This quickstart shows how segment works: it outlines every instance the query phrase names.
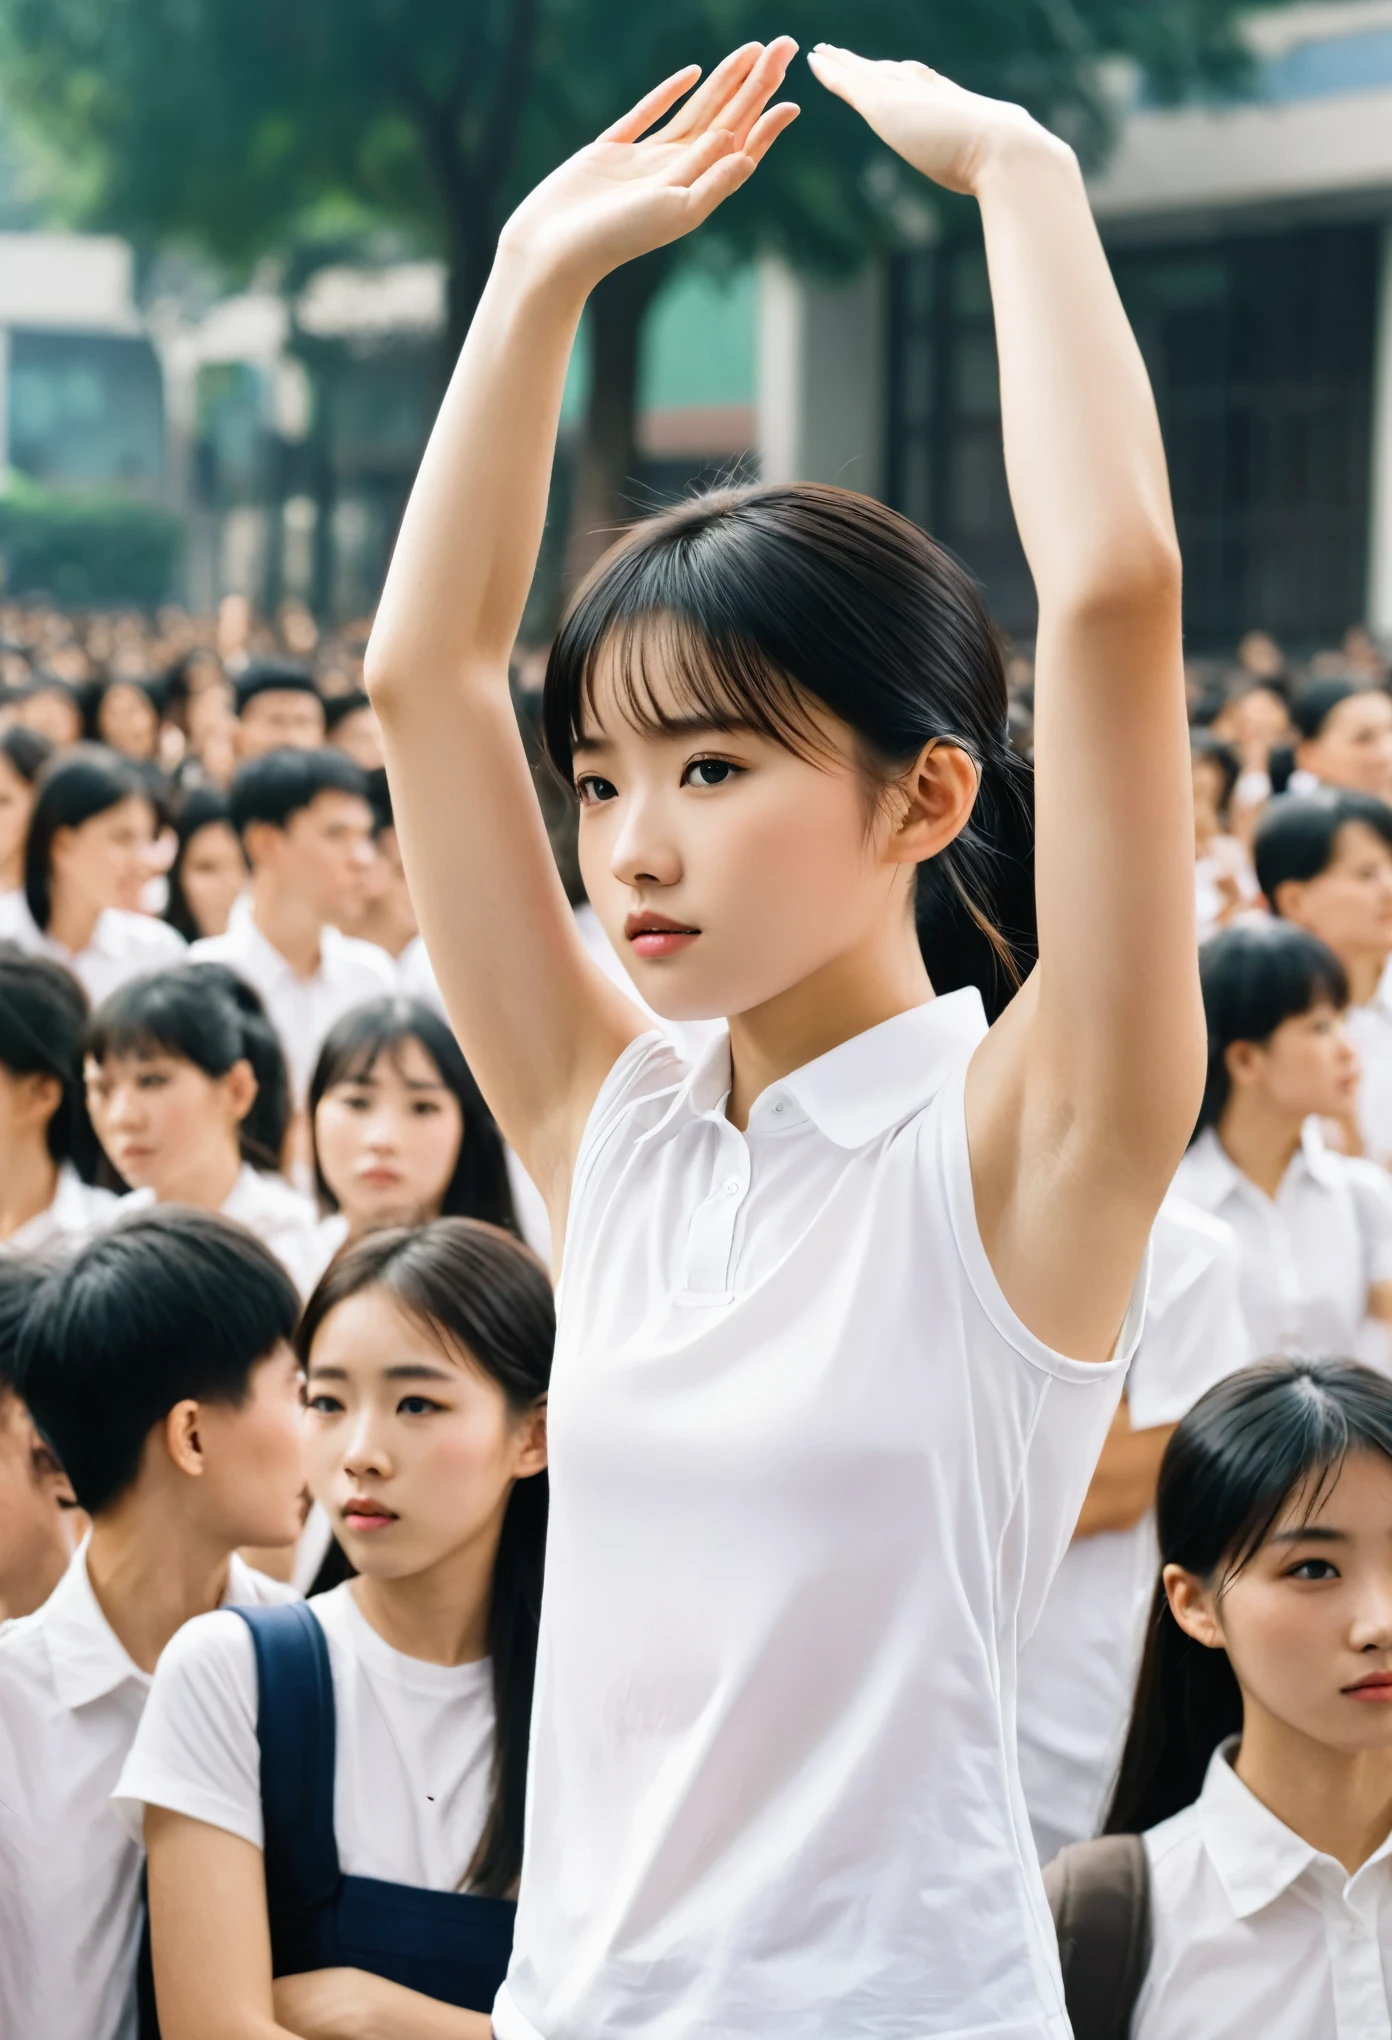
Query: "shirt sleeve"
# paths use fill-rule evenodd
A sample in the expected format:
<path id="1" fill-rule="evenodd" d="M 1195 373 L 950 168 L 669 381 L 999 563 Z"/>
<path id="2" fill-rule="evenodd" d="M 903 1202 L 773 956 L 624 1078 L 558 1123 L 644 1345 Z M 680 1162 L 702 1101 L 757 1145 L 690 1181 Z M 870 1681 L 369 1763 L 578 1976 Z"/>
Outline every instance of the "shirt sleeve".
<path id="1" fill-rule="evenodd" d="M 1250 1341 L 1241 1306 L 1239 1259 L 1235 1240 L 1194 1239 L 1172 1285 L 1159 1280 L 1126 1387 L 1132 1429 L 1140 1431 L 1178 1423 L 1209 1388 L 1250 1361 Z"/>
<path id="2" fill-rule="evenodd" d="M 1378 1164 L 1360 1159 L 1349 1159 L 1347 1163 L 1355 1199 L 1364 1251 L 1367 1280 L 1370 1286 L 1392 1279 L 1392 1176 Z"/>
<path id="3" fill-rule="evenodd" d="M 138 1836 L 147 1805 L 161 1806 L 237 1835 L 259 1849 L 264 1845 L 257 1729 L 257 1684 L 254 1648 L 248 1625 L 235 1614 L 221 1611 L 196 1618 L 177 1632 L 160 1657 L 138 1731 L 112 1797 L 117 1812 Z"/>

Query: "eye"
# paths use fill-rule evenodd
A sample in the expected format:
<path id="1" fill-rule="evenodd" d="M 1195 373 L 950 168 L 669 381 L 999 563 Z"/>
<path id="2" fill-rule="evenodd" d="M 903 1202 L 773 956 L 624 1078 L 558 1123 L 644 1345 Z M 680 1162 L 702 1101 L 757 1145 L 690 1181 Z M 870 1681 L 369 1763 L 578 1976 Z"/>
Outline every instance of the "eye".
<path id="1" fill-rule="evenodd" d="M 417 1100 L 412 1103 L 412 1111 L 415 1116 L 434 1116 L 440 1113 L 441 1107 L 436 1101 L 428 1100 Z"/>
<path id="2" fill-rule="evenodd" d="M 1289 1570 L 1287 1577 L 1309 1582 L 1318 1582 L 1340 1578 L 1336 1567 L 1328 1560 L 1321 1558 L 1310 1558 L 1301 1561 Z"/>
<path id="3" fill-rule="evenodd" d="M 444 1406 L 423 1396 L 405 1396 L 398 1402 L 397 1413 L 406 1416 L 422 1416 L 441 1411 Z"/>
<path id="4" fill-rule="evenodd" d="M 724 784 L 739 774 L 741 769 L 729 761 L 717 758 L 703 758 L 690 761 L 683 774 L 682 784 L 699 788 L 708 788 Z"/>
<path id="5" fill-rule="evenodd" d="M 344 1406 L 338 1398 L 322 1391 L 310 1396 L 306 1399 L 305 1407 L 309 1412 L 324 1415 L 343 1413 Z"/>
<path id="6" fill-rule="evenodd" d="M 153 1071 L 144 1071 L 137 1077 L 137 1088 L 141 1090 L 149 1090 L 157 1088 L 162 1088 L 170 1081 L 165 1073 Z"/>
<path id="7" fill-rule="evenodd" d="M 577 794 L 582 804 L 595 804 L 608 801 L 617 797 L 617 789 L 612 783 L 598 775 L 592 774 L 583 774 L 577 779 L 576 786 Z"/>

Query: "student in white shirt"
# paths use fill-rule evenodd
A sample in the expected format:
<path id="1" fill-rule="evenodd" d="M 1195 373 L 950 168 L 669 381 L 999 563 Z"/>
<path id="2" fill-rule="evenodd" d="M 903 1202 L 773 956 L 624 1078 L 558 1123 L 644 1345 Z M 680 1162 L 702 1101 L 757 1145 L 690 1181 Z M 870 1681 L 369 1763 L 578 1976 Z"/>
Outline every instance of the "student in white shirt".
<path id="1" fill-rule="evenodd" d="M 1175 1175 L 1177 1192 L 1233 1227 L 1241 1253 L 1243 1310 L 1254 1357 L 1284 1352 L 1349 1352 L 1389 1369 L 1386 1327 L 1392 1315 L 1392 1179 L 1375 1163 L 1338 1153 L 1323 1142 L 1319 1119 L 1346 1115 L 1355 1100 L 1359 1066 L 1344 1026 L 1348 981 L 1332 950 L 1304 930 L 1277 919 L 1225 930 L 1201 950 L 1200 968 L 1209 1036 L 1209 1072 L 1195 1139 Z"/>
<path id="2" fill-rule="evenodd" d="M 44 1273 L 39 1265 L 21 1257 L 9 1256 L 0 1261 L 0 1624 L 31 1613 L 45 1602 L 67 1568 L 76 1540 L 69 1532 L 75 1519 L 70 1488 L 49 1447 L 43 1442 L 15 1383 L 15 1356 L 20 1325 Z"/>
<path id="3" fill-rule="evenodd" d="M 1251 1359 L 1241 1306 L 1238 1246 L 1231 1229 L 1172 1193 L 1161 1206 L 1152 1235 L 1150 1280 L 1145 1325 L 1126 1381 L 1125 1396 L 1101 1454 L 1076 1528 L 1020 1660 L 1017 1733 L 1023 1787 L 1040 1861 L 1045 1864 L 1065 1845 L 1097 1833 L 1124 1743 L 1157 1567 L 1153 1503 L 1161 1457 L 1176 1424 L 1207 1389 Z"/>
<path id="4" fill-rule="evenodd" d="M 372 860 L 372 819 L 363 772 L 341 753 L 331 750 L 279 749 L 240 768 L 231 788 L 231 811 L 252 873 L 249 910 L 233 914 L 226 933 L 194 944 L 190 956 L 226 964 L 259 991 L 287 1054 L 294 1105 L 302 1107 L 320 1046 L 331 1025 L 351 1006 L 396 988 L 394 961 L 375 945 L 343 935 L 338 924 L 355 918 Z"/>
<path id="5" fill-rule="evenodd" d="M 109 1803 L 162 1651 L 184 1620 L 223 1604 L 286 1600 L 290 1591 L 252 1572 L 234 1555 L 241 1544 L 283 1544 L 297 1530 L 303 1475 L 298 1363 L 290 1344 L 299 1301 L 281 1266 L 245 1231 L 200 1211 L 182 1210 L 136 1214 L 80 1248 L 73 1262 L 46 1275 L 22 1322 L 16 1368 L 18 1387 L 94 1526 L 55 1590 L 35 1613 L 0 1630 L 0 2032 L 52 2040 L 135 2040 L 142 1850 Z"/>
<path id="6" fill-rule="evenodd" d="M 226 794 L 218 787 L 205 785 L 192 788 L 180 804 L 174 820 L 178 848 L 168 874 L 168 897 L 163 917 L 189 942 L 226 933 L 234 906 L 248 883 L 247 865 Z"/>
<path id="7" fill-rule="evenodd" d="M 137 767 L 100 746 L 81 743 L 54 756 L 39 773 L 26 843 L 23 888 L 0 898 L 0 939 L 11 939 L 30 952 L 51 956 L 74 971 L 94 1005 L 130 976 L 159 967 L 185 953 L 184 941 L 171 927 L 141 909 L 157 820 L 148 789 Z"/>
<path id="8" fill-rule="evenodd" d="M 585 890 L 648 1005 L 669 1018 L 730 1018 L 692 1068 L 586 954 L 549 848 L 508 687 L 508 664 L 540 541 L 565 368 L 586 293 L 616 266 L 692 229 L 750 174 L 793 110 L 767 107 L 795 50 L 787 39 L 738 51 L 648 140 L 694 79 L 679 73 L 537 189 L 510 222 L 406 512 L 367 656 L 411 891 L 461 1046 L 505 1134 L 548 1199 L 561 1266 L 553 1499 L 517 1948 L 493 2017 L 500 2040 L 684 2039 L 1065 2035 L 1059 1976 L 1012 1745 L 1016 1656 L 1075 1523 L 1135 1338 L 1129 1306 L 1153 1221 L 1197 1107 L 1202 1069 L 1177 554 L 1155 408 L 1068 150 L 1027 118 L 926 71 L 819 48 L 812 69 L 916 169 L 979 200 L 995 295 L 1007 468 L 1041 603 L 1036 680 L 1039 967 L 990 1032 L 977 990 L 935 998 L 912 915 L 918 865 L 933 859 L 990 928 L 992 849 L 1028 801 L 1028 767 L 1010 751 L 998 643 L 968 577 L 907 519 L 850 492 L 789 484 L 701 497 L 639 527 L 581 589 L 551 649 L 544 717 L 549 753 L 578 789 Z"/>
<path id="9" fill-rule="evenodd" d="M 88 1025 L 84 1046 L 87 1099 L 93 1124 L 114 1171 L 131 1188 L 130 1209 L 175 1202 L 217 1212 L 244 1225 L 277 1255 L 306 1296 L 320 1272 L 316 1214 L 310 1201 L 290 1187 L 278 1170 L 291 1114 L 284 1054 L 256 993 L 230 970 L 214 963 L 196 963 L 131 982 L 99 1007 Z"/>
<path id="10" fill-rule="evenodd" d="M 1143 1854 L 1129 1875 L 1138 1897 L 1147 1896 L 1153 1945 L 1129 2022 L 1115 2016 L 1104 2028 L 1140 2040 L 1372 2040 L 1392 2027 L 1392 1388 L 1384 1378 L 1348 1363 L 1300 1361 L 1256 1367 L 1217 1386 L 1182 1422 L 1165 1454 L 1156 1509 L 1163 1570 L 1120 1781 L 1106 1824 L 1111 1836 L 1143 1832 Z M 1080 1977 L 1098 1962 L 1086 1920 L 1074 1913 L 1073 1950 Z M 1066 1851 L 1049 1878 L 1074 1874 L 1107 1844 Z"/>
<path id="11" fill-rule="evenodd" d="M 1310 792 L 1318 785 L 1355 791 L 1381 799 L 1392 799 L 1392 699 L 1385 688 L 1364 686 L 1351 679 L 1332 676 L 1311 681 L 1296 694 L 1290 712 L 1299 736 L 1295 753 L 1299 786 L 1291 791 Z"/>
<path id="12" fill-rule="evenodd" d="M 119 1199 L 110 1191 L 92 1185 L 101 1153 L 84 1104 L 82 1041 L 88 1006 L 80 984 L 65 967 L 46 957 L 30 955 L 12 943 L 0 941 L 0 1252 L 44 1253 L 82 1237 L 115 1217 Z"/>
<path id="13" fill-rule="evenodd" d="M 1360 1074 L 1356 1110 L 1349 1123 L 1354 1147 L 1385 1166 L 1392 1162 L 1392 992 L 1386 983 L 1392 947 L 1392 806 L 1371 796 L 1341 792 L 1288 798 L 1274 805 L 1258 829 L 1254 847 L 1259 882 L 1273 912 L 1319 937 L 1337 954 L 1347 976 L 1350 996 L 1344 1022 L 1359 1056 Z"/>
<path id="14" fill-rule="evenodd" d="M 255 661 L 244 668 L 235 683 L 237 753 L 244 762 L 280 748 L 317 749 L 325 743 L 326 725 L 324 704 L 310 670 L 296 661 L 282 660 Z"/>
<path id="15" fill-rule="evenodd" d="M 14 723 L 0 731 L 0 897 L 19 890 L 23 885 L 24 849 L 35 797 L 34 788 L 39 771 L 52 754 L 54 748 L 50 740 L 38 732 Z"/>
<path id="16" fill-rule="evenodd" d="M 555 1315 L 546 1274 L 525 1248 L 494 1228 L 447 1218 L 417 1231 L 381 1232 L 349 1249 L 314 1294 L 297 1339 L 307 1378 L 306 1455 L 311 1485 L 359 1575 L 306 1605 L 255 1624 L 225 1613 L 192 1623 L 165 1652 L 116 1799 L 144 1829 L 149 1853 L 152 1944 L 162 2040 L 204 2040 L 215 2003 L 220 2040 L 276 2034 L 388 2033 L 405 2040 L 488 2040 L 488 2008 L 506 1966 L 522 1847 L 522 1812 L 547 1516 L 545 1406 Z M 328 1707 L 286 1717 L 284 1649 L 293 1641 L 292 1676 L 327 1656 Z M 288 1741 L 298 1769 L 330 1749 L 313 1813 L 289 1801 L 272 1758 Z M 338 1869 L 309 1903 L 293 1890 L 309 1822 L 314 1849 Z"/>

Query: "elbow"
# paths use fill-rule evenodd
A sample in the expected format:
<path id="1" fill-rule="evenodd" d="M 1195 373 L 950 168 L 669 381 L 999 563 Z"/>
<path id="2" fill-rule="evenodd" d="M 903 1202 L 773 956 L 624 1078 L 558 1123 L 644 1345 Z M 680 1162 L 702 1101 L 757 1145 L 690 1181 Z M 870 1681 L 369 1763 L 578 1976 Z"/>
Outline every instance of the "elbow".
<path id="1" fill-rule="evenodd" d="M 1149 520 L 1127 530 L 1113 532 L 1069 590 L 1064 605 L 1075 624 L 1149 631 L 1179 629 L 1182 611 L 1182 561 L 1174 531 Z"/>

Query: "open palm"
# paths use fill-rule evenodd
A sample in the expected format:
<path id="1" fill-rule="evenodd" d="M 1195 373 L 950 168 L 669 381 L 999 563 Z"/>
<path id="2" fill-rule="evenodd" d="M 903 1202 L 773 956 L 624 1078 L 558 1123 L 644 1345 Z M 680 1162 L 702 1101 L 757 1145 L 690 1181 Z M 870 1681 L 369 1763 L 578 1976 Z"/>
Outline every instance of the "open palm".
<path id="1" fill-rule="evenodd" d="M 695 84 L 700 67 L 688 67 L 657 87 L 595 141 L 557 168 L 516 210 L 499 241 L 501 250 L 577 277 L 588 290 L 615 267 L 691 232 L 746 180 L 774 140 L 798 115 L 796 105 L 767 106 L 797 49 L 792 39 L 782 38 L 766 46 L 754 42 L 732 53 L 661 128 L 648 132 Z"/>
<path id="2" fill-rule="evenodd" d="M 808 62 L 819 82 L 857 110 L 880 138 L 915 168 L 944 187 L 962 193 L 973 191 L 983 162 L 993 143 L 1011 132 L 1039 130 L 1021 107 L 972 93 L 917 61 L 874 61 L 823 43 L 811 52 Z"/>

